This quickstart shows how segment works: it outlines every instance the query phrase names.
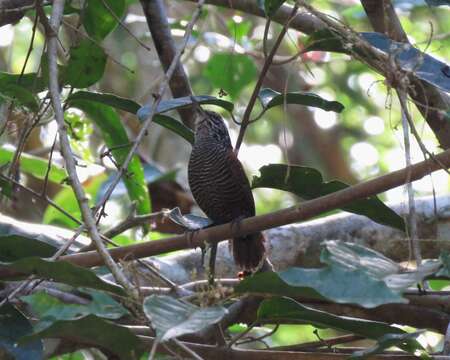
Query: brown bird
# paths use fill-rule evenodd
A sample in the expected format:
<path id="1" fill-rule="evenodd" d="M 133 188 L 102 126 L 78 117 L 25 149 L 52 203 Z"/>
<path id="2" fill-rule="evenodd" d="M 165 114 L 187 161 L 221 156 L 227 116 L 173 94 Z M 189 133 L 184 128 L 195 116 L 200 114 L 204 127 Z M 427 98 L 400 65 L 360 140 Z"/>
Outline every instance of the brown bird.
<path id="1" fill-rule="evenodd" d="M 250 186 L 242 165 L 233 151 L 228 131 L 221 116 L 217 113 L 200 109 L 196 124 L 195 141 L 191 154 L 188 167 L 188 180 L 194 198 L 205 214 L 217 225 L 239 220 L 255 215 L 255 205 Z M 233 256 L 236 264 L 246 272 L 254 270 L 261 262 L 265 254 L 264 237 L 260 232 L 232 239 Z M 214 246 L 211 252 L 211 256 L 215 256 Z"/>

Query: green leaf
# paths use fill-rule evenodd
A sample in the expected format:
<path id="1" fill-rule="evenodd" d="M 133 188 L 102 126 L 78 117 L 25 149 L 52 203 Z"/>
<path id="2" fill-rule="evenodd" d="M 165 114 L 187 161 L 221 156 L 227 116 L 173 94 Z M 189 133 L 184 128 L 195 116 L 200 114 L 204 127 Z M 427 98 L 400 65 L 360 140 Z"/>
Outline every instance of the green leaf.
<path id="1" fill-rule="evenodd" d="M 13 101 L 29 109 L 34 112 L 37 112 L 39 107 L 38 100 L 34 94 L 23 86 L 15 84 L 5 84 L 0 81 L 0 99 L 2 98 L 5 100 Z"/>
<path id="2" fill-rule="evenodd" d="M 0 261 L 9 262 L 32 256 L 45 257 L 51 257 L 61 246 L 65 240 L 69 239 L 73 236 L 73 232 L 57 227 L 19 221 L 9 217 L 0 214 Z M 69 254 L 89 244 L 89 240 L 81 234 L 71 246 L 68 251 Z"/>
<path id="3" fill-rule="evenodd" d="M 410 271 L 406 271 L 403 267 L 373 250 L 360 245 L 339 241 L 324 241 L 325 246 L 321 254 L 321 262 L 331 266 L 339 266 L 349 270 L 360 270 L 365 272 L 372 277 L 384 281 L 388 287 L 395 291 L 402 291 L 421 282 L 424 278 L 433 274 L 442 267 L 442 262 L 438 260 L 428 260 L 423 262 L 416 270 Z"/>
<path id="4" fill-rule="evenodd" d="M 48 161 L 49 160 L 34 156 L 24 153 L 22 153 L 20 159 L 20 170 L 33 176 L 40 179 L 44 179 L 47 173 L 48 167 Z M 59 166 L 52 164 L 50 170 L 48 174 L 48 180 L 60 184 L 67 178 L 67 174 L 65 170 Z M 4 147 L 0 149 L 0 166 L 12 161 L 14 156 L 15 150 Z"/>
<path id="5" fill-rule="evenodd" d="M 203 74 L 211 83 L 215 88 L 220 88 L 224 90 L 234 99 L 236 99 L 244 88 L 256 79 L 257 73 L 256 67 L 251 59 L 245 55 L 239 54 L 217 53 L 212 56 L 208 62 L 203 72 Z"/>
<path id="6" fill-rule="evenodd" d="M 162 126 L 183 138 L 191 144 L 195 143 L 194 142 L 194 135 L 193 131 L 179 121 L 169 116 L 165 115 L 155 115 L 152 121 Z"/>
<path id="7" fill-rule="evenodd" d="M 405 334 L 406 332 L 396 327 L 390 326 L 389 324 L 381 322 L 349 317 L 342 317 L 323 311 L 314 309 L 303 305 L 290 298 L 284 297 L 274 297 L 276 298 L 265 299 L 260 305 L 257 314 L 257 318 L 265 323 L 280 320 L 287 320 L 310 324 L 320 328 L 330 328 L 360 335 L 370 339 L 377 339 L 387 334 Z"/>
<path id="8" fill-rule="evenodd" d="M 67 304 L 52 296 L 43 291 L 39 291 L 31 295 L 21 297 L 21 300 L 25 302 L 31 307 L 33 314 L 37 316 L 39 320 L 34 326 L 34 331 L 41 331 L 47 328 L 57 321 L 66 320 L 75 320 L 80 317 L 90 315 L 94 315 L 98 317 L 109 319 L 118 319 L 128 314 L 128 311 L 108 295 L 101 292 L 89 290 L 83 290 L 84 293 L 92 299 L 86 304 Z"/>
<path id="9" fill-rule="evenodd" d="M 2 178 L 0 178 L 0 194 L 10 199 L 13 197 L 13 187 L 11 183 Z M 0 197 L 0 201 L 4 201 L 1 199 L 1 195 Z"/>
<path id="10" fill-rule="evenodd" d="M 144 311 L 146 315 L 150 320 L 157 333 L 161 341 L 166 341 L 183 335 L 197 332 L 207 327 L 220 321 L 227 312 L 225 308 L 218 306 L 203 308 L 181 301 L 169 296 L 165 296 L 151 295 L 144 300 Z"/>
<path id="11" fill-rule="evenodd" d="M 273 107 L 285 104 L 295 104 L 320 108 L 326 111 L 342 112 L 344 108 L 342 104 L 336 101 L 329 101 L 324 99 L 318 95 L 313 93 L 303 92 L 291 92 L 284 94 L 278 92 L 268 88 L 260 90 L 258 97 L 263 106 L 265 111 Z"/>
<path id="12" fill-rule="evenodd" d="M 315 299 L 322 299 L 324 298 L 337 303 L 343 303 L 356 304 L 366 308 L 372 308 L 383 304 L 394 303 L 404 303 L 408 302 L 396 292 L 392 290 L 381 280 L 376 279 L 370 276 L 366 272 L 359 270 L 355 270 L 351 271 L 340 267 L 328 267 L 317 269 L 303 268 L 293 267 L 281 272 L 275 273 L 265 273 L 257 274 L 240 282 L 235 288 L 235 292 L 242 293 L 269 294 L 284 296 L 302 296 Z"/>
<path id="13" fill-rule="evenodd" d="M 52 261 L 36 257 L 27 257 L 10 263 L 2 262 L 0 264 L 0 269 L 7 271 L 14 271 L 24 275 L 33 274 L 40 278 L 49 279 L 59 282 L 71 285 L 75 287 L 86 287 L 94 289 L 106 291 L 120 295 L 124 295 L 123 289 L 116 285 L 107 282 L 98 277 L 93 271 L 77 266 L 65 261 Z"/>
<path id="14" fill-rule="evenodd" d="M 385 350 L 394 346 L 401 348 L 404 350 L 416 355 L 418 358 L 425 359 L 432 359 L 425 351 L 417 340 L 418 336 L 424 332 L 422 331 L 418 331 L 413 333 L 397 334 L 387 334 L 378 339 L 375 345 L 367 349 L 356 351 L 347 359 L 370 359 L 371 356 L 382 352 Z"/>
<path id="15" fill-rule="evenodd" d="M 95 347 L 113 354 L 116 358 L 135 360 L 139 359 L 145 350 L 144 346 L 137 336 L 125 327 L 117 325 L 109 321 L 100 318 L 94 315 L 88 315 L 75 320 L 65 320 L 57 321 L 47 328 L 41 331 L 36 332 L 31 335 L 22 338 L 21 343 L 41 339 L 51 338 L 73 340 L 75 339 L 77 343 L 81 343 L 88 347 Z"/>
<path id="16" fill-rule="evenodd" d="M 125 10 L 125 0 L 88 0 L 83 19 L 83 24 L 88 34 L 97 40 L 103 40 L 110 32 L 114 30 L 118 23 L 117 19 L 121 19 Z"/>
<path id="17" fill-rule="evenodd" d="M 324 196 L 349 187 L 347 184 L 337 181 L 324 182 L 321 173 L 312 168 L 280 164 L 270 164 L 259 169 L 261 176 L 253 178 L 252 185 L 253 189 L 262 187 L 279 189 L 280 190 L 291 192 L 304 199 L 308 200 Z M 353 213 L 366 216 L 372 220 L 381 224 L 393 227 L 405 231 L 405 224 L 402 218 L 375 196 L 372 196 L 367 198 L 354 201 L 348 205 L 342 207 L 341 209 Z"/>
<path id="18" fill-rule="evenodd" d="M 97 45 L 88 39 L 83 39 L 77 47 L 72 47 L 70 51 L 70 57 L 67 65 L 61 69 L 61 79 L 62 83 L 70 85 L 76 88 L 85 88 L 95 84 L 102 78 L 106 65 L 107 57 L 102 48 Z"/>
<path id="19" fill-rule="evenodd" d="M 112 94 L 106 93 L 101 93 L 90 91 L 81 90 L 74 93 L 69 96 L 66 100 L 68 104 L 77 100 L 86 100 L 99 103 L 113 107 L 117 109 L 125 111 L 134 114 L 136 114 L 141 106 L 133 100 Z"/>
<path id="20" fill-rule="evenodd" d="M 257 313 L 258 319 L 267 322 L 276 322 L 281 320 L 294 321 L 311 324 L 320 328 L 330 328 L 348 332 L 363 336 L 370 339 L 379 340 L 383 345 L 387 344 L 387 339 L 390 338 L 390 346 L 397 346 L 408 352 L 413 353 L 417 350 L 425 350 L 416 339 L 417 335 L 413 336 L 398 328 L 385 323 L 381 322 L 349 317 L 342 317 L 322 311 L 304 306 L 292 299 L 286 298 L 271 298 L 263 301 L 260 306 Z"/>
<path id="21" fill-rule="evenodd" d="M 265 14 L 269 17 L 273 17 L 278 10 L 286 0 L 264 0 L 264 6 Z"/>
<path id="22" fill-rule="evenodd" d="M 119 117 L 114 109 L 108 106 L 97 103 L 84 100 L 71 101 L 70 105 L 84 111 L 97 126 L 101 130 L 103 138 L 107 147 L 112 150 L 112 154 L 119 167 L 123 163 L 130 149 L 127 145 L 130 144 L 128 137 Z M 151 212 L 151 207 L 149 195 L 144 176 L 144 170 L 138 156 L 135 155 L 127 168 L 127 172 L 124 176 L 124 181 L 131 201 L 136 202 L 137 214 L 146 214 Z"/>
<path id="23" fill-rule="evenodd" d="M 132 100 L 111 94 L 99 93 L 87 91 L 79 91 L 68 97 L 67 101 L 69 104 L 78 100 L 86 100 L 111 106 L 117 109 L 129 112 L 135 115 L 142 106 Z M 194 143 L 194 135 L 193 131 L 177 120 L 167 115 L 155 115 L 153 119 L 154 122 L 164 127 L 180 136 L 192 144 Z M 142 107 L 143 110 L 145 107 Z"/>
<path id="24" fill-rule="evenodd" d="M 44 90 L 48 85 L 48 81 L 42 77 L 38 77 L 36 73 L 27 73 L 22 75 L 22 77 L 18 74 L 13 74 L 4 72 L 0 72 L 0 88 L 6 87 L 12 85 L 17 85 L 21 86 L 26 89 L 30 92 L 34 94 L 38 93 Z"/>
<path id="25" fill-rule="evenodd" d="M 72 188 L 70 187 L 66 187 L 56 194 L 53 199 L 53 202 L 58 205 L 75 218 L 81 221 L 81 211 L 77 200 Z M 79 227 L 79 223 L 66 216 L 66 215 L 54 207 L 49 205 L 46 209 L 42 220 L 44 224 L 51 224 L 72 229 Z M 106 174 L 103 173 L 90 178 L 82 184 L 89 202 L 90 207 L 95 205 L 94 201 L 101 185 L 106 180 Z M 69 239 L 72 236 L 68 236 Z"/>
<path id="26" fill-rule="evenodd" d="M 160 114 L 166 112 L 182 108 L 189 106 L 193 104 L 206 105 L 214 105 L 219 106 L 232 113 L 234 106 L 235 105 L 231 102 L 217 98 L 213 96 L 205 95 L 200 96 L 189 96 L 164 100 L 159 103 L 157 107 L 156 113 Z M 152 105 L 144 105 L 137 113 L 140 120 L 143 121 L 149 116 L 152 110 Z"/>
<path id="27" fill-rule="evenodd" d="M 175 181 L 178 170 L 177 169 L 169 171 L 164 172 L 156 166 L 152 164 L 144 164 L 144 175 L 146 184 L 149 185 L 161 181 Z M 106 192 L 113 182 L 117 174 L 117 171 L 111 171 L 107 179 L 102 183 L 97 192 L 96 197 L 96 202 L 99 202 L 104 196 Z M 127 194 L 127 191 L 122 179 L 121 179 L 114 189 L 113 193 L 111 195 L 110 199 L 119 199 Z"/>
<path id="28" fill-rule="evenodd" d="M 26 317 L 12 305 L 7 302 L 0 308 L 0 354 L 4 353 L 1 350 L 5 350 L 9 354 L 16 360 L 26 360 L 33 359 L 37 360 L 44 359 L 42 340 L 37 339 L 26 344 L 18 344 L 18 340 L 32 332 L 32 326 Z"/>

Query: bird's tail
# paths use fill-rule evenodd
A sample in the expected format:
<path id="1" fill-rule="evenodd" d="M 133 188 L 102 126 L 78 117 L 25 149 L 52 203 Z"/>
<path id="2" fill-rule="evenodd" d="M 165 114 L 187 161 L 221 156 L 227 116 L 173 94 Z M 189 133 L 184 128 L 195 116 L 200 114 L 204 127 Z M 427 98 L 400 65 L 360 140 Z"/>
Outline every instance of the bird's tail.
<path id="1" fill-rule="evenodd" d="M 244 270 L 253 270 L 259 266 L 263 259 L 266 251 L 264 243 L 265 239 L 263 234 L 259 232 L 242 237 L 234 238 L 232 243 L 233 249 L 233 254 L 235 262 L 238 266 Z"/>

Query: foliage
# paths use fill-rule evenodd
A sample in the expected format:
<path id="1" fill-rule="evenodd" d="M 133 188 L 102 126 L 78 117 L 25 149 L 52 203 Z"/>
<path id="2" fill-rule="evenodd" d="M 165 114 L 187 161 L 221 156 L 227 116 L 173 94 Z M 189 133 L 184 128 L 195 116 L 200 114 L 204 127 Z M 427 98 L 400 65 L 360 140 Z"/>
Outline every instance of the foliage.
<path id="1" fill-rule="evenodd" d="M 307 30 L 294 21 L 288 25 L 308 32 L 307 38 L 290 28 L 270 65 L 267 55 L 283 26 L 278 24 L 291 5 L 283 0 L 256 0 L 258 18 L 237 9 L 225 9 L 204 5 L 198 22 L 189 31 L 192 9 L 187 1 L 171 5 L 151 34 L 155 49 L 147 50 L 147 23 L 140 23 L 140 3 L 132 0 L 66 1 L 59 34 L 51 34 L 45 17 L 55 9 L 50 1 L 23 8 L 24 18 L 9 29 L 16 34 L 7 51 L 0 46 L 0 109 L 6 120 L 0 119 L 0 297 L 0 321 L 0 358 L 41 359 L 60 353 L 95 347 L 108 357 L 126 359 L 154 358 L 164 351 L 205 352 L 212 340 L 220 344 L 213 351 L 240 352 L 246 342 L 255 350 L 259 341 L 273 348 L 284 326 L 296 326 L 310 342 L 318 328 L 334 338 L 338 334 L 354 334 L 372 342 L 354 353 L 343 352 L 352 359 L 365 358 L 395 348 L 426 359 L 431 349 L 419 341 L 425 330 L 406 328 L 407 321 L 376 321 L 363 318 L 372 310 L 375 318 L 385 311 L 409 306 L 412 289 L 426 281 L 444 288 L 450 278 L 449 255 L 446 251 L 412 269 L 358 243 L 323 239 L 319 268 L 297 266 L 254 274 L 239 281 L 224 279 L 205 285 L 200 264 L 170 264 L 190 273 L 194 283 L 176 284 L 157 266 L 158 258 L 151 263 L 135 262 L 150 236 L 163 238 L 154 243 L 162 256 L 169 242 L 171 250 L 189 248 L 197 230 L 215 225 L 210 219 L 190 213 L 193 203 L 183 173 L 195 137 L 194 120 L 199 108 L 212 108 L 231 120 L 227 123 L 232 140 L 249 124 L 239 156 L 245 166 L 259 172 L 252 181 L 257 207 L 265 212 L 279 210 L 299 198 L 319 204 L 318 215 L 336 209 L 325 204 L 334 193 L 347 190 L 349 197 L 342 210 L 365 216 L 402 234 L 411 230 L 400 215 L 385 203 L 385 193 L 361 198 L 350 184 L 403 166 L 403 149 L 396 148 L 401 113 L 387 103 L 384 85 L 395 88 L 416 79 L 430 93 L 444 94 L 450 91 L 449 68 L 444 59 L 450 56 L 448 1 L 394 1 L 395 9 L 412 44 L 399 43 L 383 33 L 363 31 L 369 26 L 361 3 L 312 1 L 312 8 L 333 14 L 349 28 L 341 33 L 330 25 L 317 25 L 310 13 L 301 14 L 312 21 Z M 112 251 L 126 277 L 139 289 L 133 297 L 114 281 L 110 268 L 87 266 L 97 254 L 83 233 L 89 227 L 78 201 L 88 203 L 100 231 L 116 230 L 132 245 Z M 48 41 L 54 35 L 58 35 L 58 81 L 64 120 L 85 198 L 80 199 L 80 189 L 70 182 L 64 160 L 59 155 L 61 147 L 49 90 Z M 449 110 L 432 103 L 439 111 L 438 125 L 419 133 L 425 146 L 436 145 L 437 128 L 446 128 Z M 160 54 L 166 48 L 184 53 L 170 83 L 159 68 L 170 68 L 170 60 Z M 395 64 L 398 75 L 384 79 L 381 69 Z M 319 338 L 308 355 L 312 358 L 328 342 Z M 336 315 L 335 309 L 352 309 L 361 317 Z M 160 38 L 166 19 L 173 39 Z M 180 226 L 188 231 L 182 243 L 178 237 L 163 239 L 181 231 Z M 67 241 L 66 258 L 52 259 Z M 169 86 L 175 96 L 155 91 L 167 82 Z M 47 347 L 47 338 L 62 341 L 54 350 Z M 180 33 L 188 36 L 186 50 L 178 40 Z M 13 292 L 17 284 L 25 284 L 27 292 Z M 372 67 L 377 54 L 387 62 Z M 431 309 L 446 318 L 445 308 Z M 140 134 L 144 140 L 130 152 Z M 291 331 L 295 343 L 299 343 L 297 332 Z M 190 84 L 184 84 L 183 66 Z M 152 126 L 141 130 L 150 117 Z M 0 10 L 0 20 L 9 14 Z M 418 111 L 410 110 L 416 122 Z M 110 247 L 118 245 L 106 238 Z M 427 23 L 433 23 L 430 36 Z"/>

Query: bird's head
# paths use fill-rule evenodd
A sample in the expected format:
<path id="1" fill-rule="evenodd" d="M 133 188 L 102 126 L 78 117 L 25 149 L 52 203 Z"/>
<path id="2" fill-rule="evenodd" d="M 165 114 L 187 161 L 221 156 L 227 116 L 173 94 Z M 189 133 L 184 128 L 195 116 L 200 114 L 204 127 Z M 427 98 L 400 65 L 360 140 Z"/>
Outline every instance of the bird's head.
<path id="1" fill-rule="evenodd" d="M 207 111 L 201 109 L 197 111 L 196 126 L 195 132 L 196 140 L 203 138 L 213 139 L 219 141 L 230 141 L 228 131 L 224 121 L 221 115 L 215 112 Z"/>

